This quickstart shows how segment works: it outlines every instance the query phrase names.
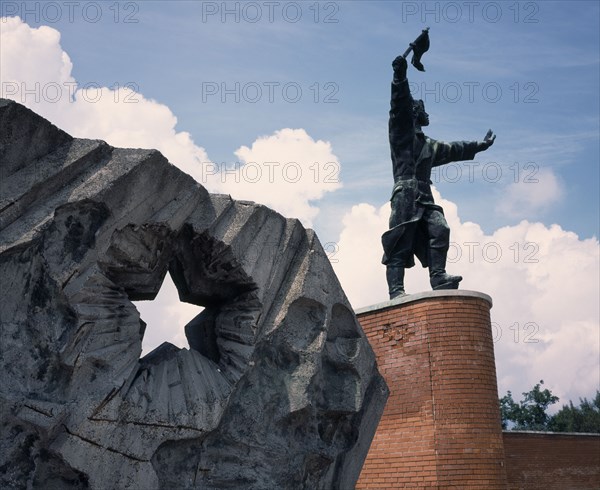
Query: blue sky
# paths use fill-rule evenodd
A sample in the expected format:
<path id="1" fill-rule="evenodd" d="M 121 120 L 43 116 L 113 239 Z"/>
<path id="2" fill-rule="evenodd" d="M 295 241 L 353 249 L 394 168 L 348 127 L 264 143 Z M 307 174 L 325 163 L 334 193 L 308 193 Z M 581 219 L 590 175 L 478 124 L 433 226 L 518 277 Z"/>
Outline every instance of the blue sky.
<path id="1" fill-rule="evenodd" d="M 314 137 L 329 141 L 342 164 L 343 189 L 325 198 L 316 228 L 332 239 L 338 231 L 333 225 L 347 204 L 357 199 L 377 204 L 388 195 L 391 184 L 386 127 L 389 91 L 390 63 L 425 26 L 431 27 L 431 50 L 423 57 L 427 71 L 408 73 L 433 118 L 428 135 L 445 140 L 482 138 L 489 126 L 498 134 L 497 144 L 478 160 L 481 164 L 468 179 L 468 168 L 463 166 L 464 178 L 438 185 L 443 194 L 460 205 L 463 219 L 476 221 L 488 230 L 527 219 L 560 224 L 584 238 L 598 235 L 599 28 L 599 2 L 319 2 L 279 2 L 278 6 L 263 2 L 148 1 L 144 2 L 100 2 L 102 16 L 95 24 L 96 8 L 73 8 L 73 22 L 69 22 L 68 7 L 55 1 L 62 9 L 38 8 L 40 21 L 61 31 L 61 45 L 74 62 L 73 74 L 80 84 L 93 82 L 107 86 L 132 83 L 146 96 L 167 105 L 178 118 L 177 129 L 188 131 L 215 162 L 235 162 L 234 150 L 282 127 L 303 128 Z M 524 178 L 534 170 L 530 164 L 553 171 L 566 195 L 549 205 L 508 216 L 489 211 L 519 167 Z M 489 162 L 502 166 L 503 178 L 498 182 L 488 182 L 482 172 Z M 35 2 L 19 10 L 31 26 L 36 25 Z M 283 86 L 290 81 L 288 101 L 294 99 L 298 85 L 303 93 L 298 102 L 285 101 Z M 230 92 L 222 102 L 221 84 L 234 91 L 238 82 L 239 103 Z M 273 102 L 269 103 L 268 82 L 273 82 Z M 496 165 L 487 169 L 492 181 L 496 179 Z M 219 92 L 211 96 L 207 91 L 217 85 Z M 257 98 L 256 83 L 264 92 Z"/>
<path id="2" fill-rule="evenodd" d="M 502 334 L 496 345 L 500 390 L 526 391 L 542 378 L 563 400 L 592 395 L 599 382 L 598 283 L 600 63 L 600 3 L 595 1 L 387 2 L 368 1 L 306 2 L 201 2 L 197 1 L 81 2 L 69 13 L 68 2 L 3 2 L 0 14 L 20 17 L 29 27 L 0 24 L 3 33 L 2 64 L 3 95 L 20 100 L 77 136 L 105 139 L 116 146 L 157 146 L 171 161 L 190 173 L 210 162 L 219 167 L 258 159 L 285 162 L 308 159 L 334 161 L 339 171 L 335 184 L 323 183 L 326 168 L 321 168 L 318 183 L 302 182 L 295 186 L 222 185 L 207 179 L 208 189 L 261 201 L 312 226 L 332 254 L 336 271 L 355 308 L 385 300 L 385 282 L 379 240 L 389 213 L 385 207 L 393 183 L 387 136 L 391 63 L 426 26 L 430 27 L 431 48 L 423 57 L 426 73 L 408 69 L 414 95 L 424 100 L 432 121 L 425 134 L 440 140 L 481 139 L 490 127 L 497 133 L 496 143 L 470 166 L 458 163 L 433 176 L 461 255 L 448 271 L 465 275 L 464 287 L 491 293 L 495 303 L 491 314 Z M 135 104 L 113 106 L 99 104 L 35 102 L 21 93 L 7 95 L 7 84 L 75 80 L 81 90 L 88 84 L 111 88 L 133 86 Z M 414 269 L 408 279 L 412 292 L 428 288 L 425 271 Z M 502 249 L 503 261 L 494 262 L 480 252 L 490 242 Z M 525 325 L 538 325 L 537 343 L 524 343 Z M 37 38 L 30 29 L 41 26 L 52 27 Z"/>

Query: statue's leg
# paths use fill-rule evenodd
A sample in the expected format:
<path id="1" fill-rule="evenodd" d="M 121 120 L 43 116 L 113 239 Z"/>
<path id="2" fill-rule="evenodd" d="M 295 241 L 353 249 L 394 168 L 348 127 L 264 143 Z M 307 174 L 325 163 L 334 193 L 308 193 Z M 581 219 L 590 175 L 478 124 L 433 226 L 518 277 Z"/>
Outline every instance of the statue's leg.
<path id="1" fill-rule="evenodd" d="M 414 266 L 414 244 L 417 225 L 417 211 L 414 203 L 416 184 L 407 182 L 394 194 L 391 203 L 391 214 L 389 223 L 390 229 L 382 238 L 384 249 L 384 263 L 386 267 L 386 275 L 390 299 L 406 294 L 404 287 L 404 277 L 405 269 Z"/>
<path id="2" fill-rule="evenodd" d="M 388 285 L 389 290 L 389 294 L 390 300 L 395 298 L 406 294 L 404 288 L 404 278 L 405 268 L 402 266 L 386 265 L 386 277 Z"/>
<path id="3" fill-rule="evenodd" d="M 458 289 L 458 283 L 462 280 L 462 276 L 455 276 L 447 274 L 445 269 L 447 254 L 449 247 L 449 240 L 450 230 L 442 213 L 436 210 L 427 210 L 424 215 L 427 222 L 427 227 L 429 238 L 428 260 L 430 281 L 433 290 L 448 289 Z"/>
<path id="4" fill-rule="evenodd" d="M 412 246 L 414 239 L 415 229 L 415 225 L 410 225 L 402 228 L 402 232 L 389 258 L 386 262 L 386 277 L 388 285 L 390 300 L 400 296 L 405 295 L 404 282 L 405 269 L 413 266 L 414 262 Z"/>

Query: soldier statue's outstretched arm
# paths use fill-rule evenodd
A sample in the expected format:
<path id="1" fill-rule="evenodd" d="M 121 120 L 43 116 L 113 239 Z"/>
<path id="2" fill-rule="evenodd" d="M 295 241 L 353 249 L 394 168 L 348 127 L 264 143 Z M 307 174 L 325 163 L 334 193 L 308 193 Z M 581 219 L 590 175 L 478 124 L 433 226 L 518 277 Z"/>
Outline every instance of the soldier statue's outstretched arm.
<path id="1" fill-rule="evenodd" d="M 460 161 L 473 160 L 476 153 L 487 150 L 494 142 L 496 136 L 490 128 L 482 141 L 459 141 L 447 143 L 440 141 L 430 140 L 434 148 L 434 152 L 433 167 L 442 165 L 447 163 Z"/>

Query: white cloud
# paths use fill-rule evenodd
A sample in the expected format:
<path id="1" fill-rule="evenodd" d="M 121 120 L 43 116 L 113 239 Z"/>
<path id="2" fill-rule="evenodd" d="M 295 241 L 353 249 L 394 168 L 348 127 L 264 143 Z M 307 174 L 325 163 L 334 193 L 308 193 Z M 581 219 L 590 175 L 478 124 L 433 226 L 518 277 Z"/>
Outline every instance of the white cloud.
<path id="1" fill-rule="evenodd" d="M 92 83 L 80 88 L 72 75 L 73 66 L 67 53 L 60 47 L 60 33 L 55 29 L 45 26 L 33 29 L 17 17 L 0 18 L 1 31 L 0 50 L 2 96 L 10 98 L 27 106 L 73 136 L 82 138 L 103 139 L 113 146 L 122 147 L 156 148 L 182 170 L 197 179 L 201 178 L 201 163 L 209 160 L 205 150 L 194 143 L 189 133 L 175 130 L 177 119 L 167 106 L 146 98 L 129 87 L 121 87 L 115 90 Z"/>
<path id="2" fill-rule="evenodd" d="M 332 259 L 332 264 L 345 292 L 354 308 L 381 302 L 387 299 L 387 289 L 384 265 L 380 264 L 383 252 L 380 238 L 383 232 L 387 230 L 390 211 L 389 202 L 378 209 L 369 204 L 362 203 L 353 206 L 343 219 L 343 228 L 338 241 L 337 253 Z"/>
<path id="3" fill-rule="evenodd" d="M 68 92 L 69 84 L 74 83 L 71 72 L 73 66 L 69 57 L 60 46 L 60 33 L 55 29 L 45 26 L 35 29 L 31 28 L 17 17 L 1 17 L 0 22 L 0 35 L 2 54 L 0 61 L 0 69 L 4 83 L 16 83 L 20 89 L 21 83 L 25 83 L 25 87 L 30 89 L 34 87 L 36 83 L 40 83 L 40 93 L 43 86 L 51 83 L 57 84 Z M 54 95 L 49 93 L 49 98 L 54 98 Z M 28 98 L 33 101 L 33 95 Z M 12 85 L 6 88 L 12 89 Z"/>
<path id="4" fill-rule="evenodd" d="M 242 146 L 235 153 L 241 163 L 234 171 L 227 171 L 226 167 L 211 162 L 204 148 L 196 145 L 188 132 L 176 130 L 177 118 L 166 105 L 146 98 L 133 87 L 121 87 L 116 90 L 94 84 L 79 88 L 72 74 L 73 65 L 68 55 L 60 46 L 60 33 L 55 29 L 45 26 L 33 29 L 17 17 L 1 18 L 1 67 L 2 95 L 24 104 L 74 136 L 83 138 L 102 139 L 117 147 L 157 148 L 172 163 L 214 192 L 231 193 L 234 198 L 262 202 L 287 216 L 300 218 L 309 227 L 319 210 L 312 202 L 341 187 L 339 176 L 340 165 L 328 142 L 315 140 L 302 129 L 282 129 L 269 136 L 259 137 L 250 147 Z"/>
<path id="5" fill-rule="evenodd" d="M 515 226 L 503 227 L 488 235 L 474 222 L 461 222 L 455 204 L 443 199 L 434 189 L 434 198 L 444 209 L 451 231 L 451 248 L 449 252 L 447 268 L 450 273 L 464 275 L 460 288 L 481 291 L 493 297 L 492 317 L 500 395 L 511 389 L 518 397 L 543 378 L 548 387 L 564 401 L 593 396 L 600 383 L 600 339 L 598 303 L 600 278 L 599 245 L 597 239 L 580 240 L 576 234 L 564 230 L 556 224 L 551 226 L 523 221 Z M 387 300 L 385 269 L 380 263 L 381 253 L 380 235 L 388 229 L 389 203 L 378 209 L 368 204 L 360 204 L 352 207 L 343 220 L 344 228 L 340 235 L 334 268 L 354 308 Z M 418 264 L 407 272 L 405 283 L 408 293 L 429 290 L 428 273 Z"/>
<path id="6" fill-rule="evenodd" d="M 562 199 L 564 194 L 563 187 L 559 180 L 551 169 L 540 169 L 537 173 L 526 180 L 521 181 L 508 185 L 502 198 L 497 205 L 497 211 L 511 217 L 534 215 L 554 204 L 558 202 Z"/>
<path id="7" fill-rule="evenodd" d="M 253 200 L 269 206 L 286 216 L 299 218 L 307 227 L 312 226 L 312 221 L 319 211 L 311 202 L 320 199 L 327 192 L 333 191 L 341 187 L 339 176 L 340 165 L 338 159 L 333 153 L 330 143 L 311 138 L 304 129 L 294 129 L 284 128 L 271 135 L 258 138 L 250 147 L 242 146 L 235 153 L 240 160 L 240 166 L 227 172 L 224 168 L 207 183 L 213 188 L 232 195 L 235 199 Z"/>

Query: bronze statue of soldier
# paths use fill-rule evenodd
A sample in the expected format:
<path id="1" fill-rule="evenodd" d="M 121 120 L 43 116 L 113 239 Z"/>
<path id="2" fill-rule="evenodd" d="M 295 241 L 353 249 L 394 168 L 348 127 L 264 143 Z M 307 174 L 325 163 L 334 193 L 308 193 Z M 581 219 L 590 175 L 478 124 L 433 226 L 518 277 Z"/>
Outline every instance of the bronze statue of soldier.
<path id="1" fill-rule="evenodd" d="M 404 295 L 404 271 L 415 264 L 414 258 L 415 254 L 423 266 L 429 268 L 431 289 L 457 289 L 462 277 L 450 275 L 445 270 L 450 231 L 441 207 L 435 204 L 431 190 L 431 175 L 432 167 L 458 161 L 472 160 L 476 154 L 489 148 L 495 140 L 495 135 L 489 129 L 483 141 L 460 141 L 448 143 L 434 140 L 424 135 L 421 127 L 429 126 L 429 118 L 422 100 L 414 100 L 411 95 L 406 75 L 407 69 L 406 55 L 413 49 L 415 53 L 412 62 L 417 69 L 424 71 L 419 56 L 429 48 L 428 34 L 425 30 L 402 56 L 398 56 L 392 64 L 394 73 L 391 89 L 391 106 L 389 114 L 389 138 L 394 180 L 391 203 L 390 229 L 382 235 L 384 254 L 382 261 L 385 265 L 390 299 Z"/>

